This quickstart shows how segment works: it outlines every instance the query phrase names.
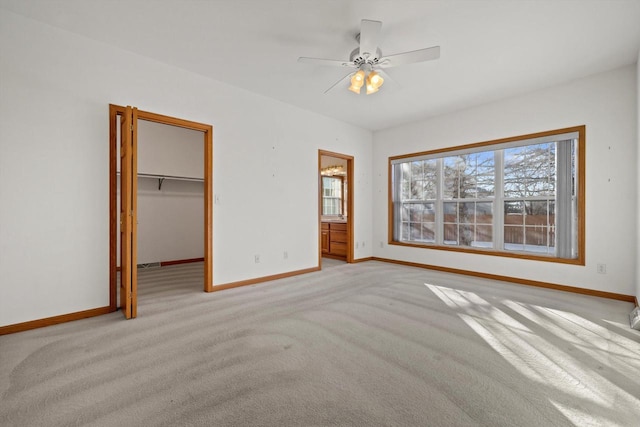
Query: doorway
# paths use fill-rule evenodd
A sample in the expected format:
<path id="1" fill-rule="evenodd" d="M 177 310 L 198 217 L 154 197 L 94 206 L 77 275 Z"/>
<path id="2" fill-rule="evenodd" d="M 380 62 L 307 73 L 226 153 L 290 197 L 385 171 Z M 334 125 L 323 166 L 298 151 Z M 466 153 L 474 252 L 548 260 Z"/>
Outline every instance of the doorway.
<path id="1" fill-rule="evenodd" d="M 204 216 L 203 230 L 204 252 L 204 279 L 203 288 L 205 292 L 213 292 L 212 276 L 213 272 L 212 257 L 213 220 L 212 201 L 212 155 L 213 149 L 212 126 L 138 110 L 134 107 L 110 105 L 109 110 L 110 132 L 110 258 L 110 278 L 109 283 L 110 311 L 116 311 L 118 307 L 117 294 L 120 289 L 120 306 L 126 319 L 137 317 L 137 258 L 138 232 L 137 228 L 138 216 L 137 202 L 138 192 L 137 184 L 138 178 L 138 132 L 140 123 L 153 123 L 202 132 L 202 177 L 192 177 L 202 181 L 204 192 L 203 212 Z M 157 178 L 160 187 L 166 178 L 190 178 L 180 176 L 156 174 L 146 174 L 146 178 Z M 117 285 L 117 266 L 120 260 L 120 286 Z M 120 234 L 120 247 L 118 252 L 118 238 Z M 120 185 L 118 188 L 118 173 L 120 177 Z"/>
<path id="2" fill-rule="evenodd" d="M 353 168 L 354 156 L 322 150 L 319 150 L 318 156 L 319 238 L 319 266 L 322 267 L 322 258 L 343 261 L 349 263 L 353 263 Z"/>

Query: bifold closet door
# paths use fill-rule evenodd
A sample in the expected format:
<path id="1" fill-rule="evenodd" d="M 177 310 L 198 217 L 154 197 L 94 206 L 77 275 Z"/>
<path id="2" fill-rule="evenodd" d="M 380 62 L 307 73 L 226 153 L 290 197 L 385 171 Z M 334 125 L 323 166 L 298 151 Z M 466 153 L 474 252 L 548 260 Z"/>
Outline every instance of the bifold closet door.
<path id="1" fill-rule="evenodd" d="M 120 256 L 121 275 L 120 280 L 120 306 L 126 319 L 135 318 L 137 314 L 137 208 L 136 196 L 137 192 L 137 109 L 127 106 L 123 115 L 120 116 L 120 127 L 121 131 L 120 138 L 120 171 L 121 177 L 120 200 L 120 231 L 121 235 Z"/>

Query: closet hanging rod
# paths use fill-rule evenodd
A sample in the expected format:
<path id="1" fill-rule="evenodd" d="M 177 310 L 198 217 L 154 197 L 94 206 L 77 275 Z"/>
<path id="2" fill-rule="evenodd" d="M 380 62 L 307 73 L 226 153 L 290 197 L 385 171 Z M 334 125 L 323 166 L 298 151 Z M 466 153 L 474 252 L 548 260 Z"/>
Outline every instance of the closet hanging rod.
<path id="1" fill-rule="evenodd" d="M 158 179 L 158 190 L 162 190 L 161 189 L 162 184 L 165 179 L 176 180 L 186 181 L 199 182 L 204 182 L 203 178 L 167 175 L 154 174 L 138 173 L 137 177 Z M 120 171 L 117 171 L 117 175 L 121 175 Z"/>
<path id="2" fill-rule="evenodd" d="M 203 178 L 190 177 L 180 176 L 166 175 L 150 174 L 140 173 L 136 176 L 146 178 L 169 179 L 174 180 L 192 181 L 199 182 L 204 182 Z"/>
<path id="3" fill-rule="evenodd" d="M 166 179 L 180 180 L 189 181 L 204 182 L 204 179 L 202 178 L 193 177 L 179 176 L 168 175 L 140 173 L 136 176 L 145 178 Z M 117 175 L 121 175 L 121 171 L 117 171 Z"/>

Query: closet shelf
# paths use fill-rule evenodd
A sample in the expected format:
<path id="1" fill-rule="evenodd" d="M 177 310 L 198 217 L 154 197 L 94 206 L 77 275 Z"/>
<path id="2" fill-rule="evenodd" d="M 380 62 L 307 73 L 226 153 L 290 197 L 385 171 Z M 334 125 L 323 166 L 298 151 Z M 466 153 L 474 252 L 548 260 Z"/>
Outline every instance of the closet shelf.
<path id="1" fill-rule="evenodd" d="M 200 182 L 204 182 L 203 178 L 190 177 L 169 175 L 153 174 L 140 173 L 136 175 L 139 178 L 149 178 L 158 179 L 158 190 L 161 190 L 162 184 L 165 179 L 174 180 L 185 181 Z M 120 175 L 120 171 L 118 171 L 116 175 Z"/>

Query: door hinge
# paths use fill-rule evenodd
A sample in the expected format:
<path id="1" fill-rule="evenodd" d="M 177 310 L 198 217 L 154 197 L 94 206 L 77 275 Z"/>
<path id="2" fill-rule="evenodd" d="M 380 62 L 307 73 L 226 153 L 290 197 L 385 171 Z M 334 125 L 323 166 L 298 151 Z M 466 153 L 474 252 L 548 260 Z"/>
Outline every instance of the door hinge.
<path id="1" fill-rule="evenodd" d="M 133 131 L 134 129 L 134 127 L 132 123 L 130 126 L 130 130 Z"/>

